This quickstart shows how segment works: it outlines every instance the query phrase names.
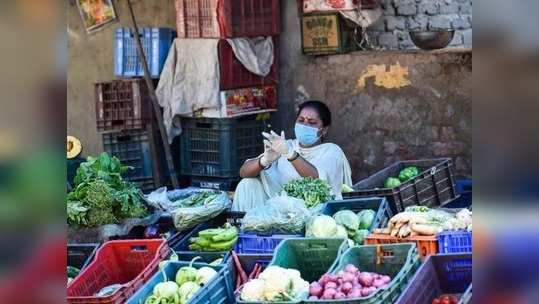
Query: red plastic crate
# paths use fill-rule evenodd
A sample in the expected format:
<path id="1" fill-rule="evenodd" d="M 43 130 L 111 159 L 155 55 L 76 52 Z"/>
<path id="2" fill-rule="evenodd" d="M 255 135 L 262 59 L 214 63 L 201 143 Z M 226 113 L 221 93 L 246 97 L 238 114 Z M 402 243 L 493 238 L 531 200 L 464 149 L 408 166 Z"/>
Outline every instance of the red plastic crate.
<path id="1" fill-rule="evenodd" d="M 143 79 L 125 79 L 123 80 L 115 80 L 108 82 L 95 83 L 95 94 L 96 116 L 97 127 L 98 131 L 118 130 L 141 129 L 153 118 L 153 111 L 148 91 L 147 86 Z"/>
<path id="2" fill-rule="evenodd" d="M 280 9 L 279 0 L 175 0 L 177 23 L 177 36 L 181 38 L 226 38 L 245 37 L 268 36 L 278 35 L 280 32 Z"/>
<path id="3" fill-rule="evenodd" d="M 150 240 L 128 240 L 110 241 L 104 244 L 97 252 L 94 261 L 75 278 L 67 287 L 67 303 L 74 304 L 118 304 L 123 303 L 141 287 L 156 271 L 158 267 L 158 263 L 164 259 L 169 255 L 170 250 L 165 240 L 155 239 Z M 103 288 L 113 284 L 126 284 L 121 288 L 111 295 L 106 297 L 97 297 L 93 295 L 98 292 Z"/>
<path id="4" fill-rule="evenodd" d="M 240 61 L 236 58 L 233 50 L 229 43 L 224 39 L 219 41 L 218 46 L 219 59 L 220 79 L 220 86 L 221 90 L 226 90 L 264 85 L 276 85 L 278 78 L 279 54 L 279 43 L 278 39 L 273 38 L 274 50 L 274 62 L 268 75 L 264 77 L 259 76 L 246 69 Z"/>

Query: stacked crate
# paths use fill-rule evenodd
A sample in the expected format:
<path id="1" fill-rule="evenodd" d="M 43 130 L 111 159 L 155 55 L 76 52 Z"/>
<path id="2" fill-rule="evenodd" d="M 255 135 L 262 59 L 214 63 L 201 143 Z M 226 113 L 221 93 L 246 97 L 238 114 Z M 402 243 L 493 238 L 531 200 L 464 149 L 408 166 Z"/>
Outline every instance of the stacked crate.
<path id="1" fill-rule="evenodd" d="M 246 159 L 258 156 L 263 150 L 261 133 L 266 127 L 266 120 L 261 120 L 258 114 L 275 111 L 277 107 L 277 93 L 276 89 L 279 61 L 278 36 L 280 32 L 280 13 L 279 0 L 175 0 L 178 37 L 186 39 L 197 38 L 219 39 L 218 45 L 220 80 L 219 109 L 205 109 L 196 113 L 194 118 L 182 118 L 182 133 L 177 147 L 173 147 L 173 151 L 180 151 L 181 174 L 190 177 L 192 185 L 207 188 L 214 188 L 222 190 L 233 190 L 239 179 L 239 168 Z M 271 37 L 274 45 L 274 63 L 268 76 L 262 77 L 248 71 L 235 56 L 232 48 L 226 39 L 233 38 Z"/>
<path id="2" fill-rule="evenodd" d="M 342 54 L 358 50 L 359 34 L 357 30 L 358 26 L 341 15 L 338 11 L 352 11 L 358 9 L 358 1 L 361 5 L 361 9 L 372 9 L 378 6 L 378 0 L 363 0 L 359 1 L 355 0 L 328 1 L 308 0 L 297 0 L 299 13 L 301 17 L 302 51 L 306 55 L 319 55 Z"/>
<path id="3" fill-rule="evenodd" d="M 136 183 L 144 192 L 148 192 L 168 183 L 168 173 L 161 138 L 159 133 L 147 84 L 143 78 L 144 72 L 141 59 L 138 53 L 134 28 L 119 28 L 115 30 L 114 43 L 114 75 L 120 79 L 94 83 L 95 95 L 96 123 L 98 131 L 101 132 L 104 151 L 118 158 L 124 164 L 133 168 L 123 175 L 125 179 Z M 156 85 L 176 33 L 173 29 L 140 27 L 138 32 L 148 65 L 150 75 Z"/>

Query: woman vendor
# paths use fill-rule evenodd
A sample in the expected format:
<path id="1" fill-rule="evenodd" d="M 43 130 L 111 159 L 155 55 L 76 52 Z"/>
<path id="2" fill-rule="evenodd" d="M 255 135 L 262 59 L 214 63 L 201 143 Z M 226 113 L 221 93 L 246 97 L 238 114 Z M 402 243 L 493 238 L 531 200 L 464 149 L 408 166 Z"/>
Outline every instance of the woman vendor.
<path id="1" fill-rule="evenodd" d="M 324 139 L 331 124 L 331 112 L 325 104 L 319 101 L 307 101 L 299 106 L 294 130 L 297 139 L 287 140 L 283 131 L 280 135 L 273 133 L 263 133 L 265 152 L 257 158 L 247 160 L 240 169 L 241 182 L 237 186 L 232 207 L 232 211 L 247 211 L 255 207 L 263 205 L 269 198 L 281 195 L 283 185 L 290 181 L 304 177 L 318 178 L 328 182 L 336 199 L 342 199 L 341 189 L 343 184 L 351 185 L 351 170 L 347 159 L 340 147 L 332 143 L 324 143 Z"/>

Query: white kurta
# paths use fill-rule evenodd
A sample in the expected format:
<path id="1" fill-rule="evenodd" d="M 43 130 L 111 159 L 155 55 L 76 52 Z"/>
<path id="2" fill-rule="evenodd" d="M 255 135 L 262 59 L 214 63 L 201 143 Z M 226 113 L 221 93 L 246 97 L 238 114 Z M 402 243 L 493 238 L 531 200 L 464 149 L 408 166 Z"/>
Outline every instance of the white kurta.
<path id="1" fill-rule="evenodd" d="M 236 189 L 232 209 L 234 211 L 246 211 L 252 208 L 263 204 L 270 198 L 280 195 L 284 184 L 290 181 L 301 178 L 301 177 L 290 162 L 285 157 L 281 157 L 267 170 L 263 170 L 258 178 L 253 178 L 243 179 Z M 338 199 L 342 199 L 342 184 L 352 186 L 351 173 L 351 169 L 347 159 L 344 153 L 340 147 L 331 143 L 327 143 L 307 148 L 302 148 L 299 144 L 297 140 L 288 140 L 289 142 L 300 155 L 317 169 L 319 178 L 328 182 L 331 187 L 332 194 Z"/>

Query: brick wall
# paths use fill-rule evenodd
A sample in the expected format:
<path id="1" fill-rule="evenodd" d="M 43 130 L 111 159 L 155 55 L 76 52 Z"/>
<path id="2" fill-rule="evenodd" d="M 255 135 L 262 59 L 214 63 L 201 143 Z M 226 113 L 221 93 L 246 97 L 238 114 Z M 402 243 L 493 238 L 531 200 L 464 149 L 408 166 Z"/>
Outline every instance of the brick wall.
<path id="1" fill-rule="evenodd" d="M 369 27 L 368 32 L 373 44 L 384 49 L 391 50 L 395 50 L 416 49 L 409 37 L 408 31 L 412 30 L 433 29 L 456 29 L 455 35 L 449 46 L 453 48 L 472 48 L 472 0 L 380 0 L 383 11 L 383 16 L 375 23 Z"/>

